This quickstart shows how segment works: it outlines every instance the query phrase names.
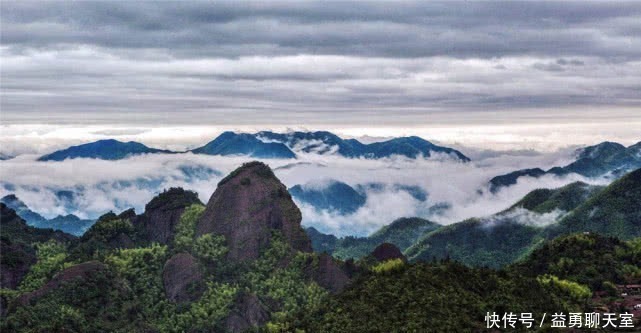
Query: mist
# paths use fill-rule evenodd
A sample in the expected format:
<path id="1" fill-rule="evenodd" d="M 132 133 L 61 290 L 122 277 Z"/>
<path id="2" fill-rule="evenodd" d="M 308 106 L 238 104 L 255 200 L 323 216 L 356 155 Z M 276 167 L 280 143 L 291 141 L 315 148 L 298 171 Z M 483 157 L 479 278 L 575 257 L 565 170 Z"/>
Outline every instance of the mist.
<path id="1" fill-rule="evenodd" d="M 456 162 L 446 155 L 435 155 L 428 159 L 424 158 L 411 159 L 399 156 L 377 160 L 345 158 L 337 155 L 306 154 L 299 151 L 297 160 L 264 159 L 288 188 L 298 184 L 321 188 L 331 181 L 341 181 L 353 187 L 374 183 L 383 184 L 382 188 L 373 189 L 363 186 L 367 198 L 365 204 L 352 214 L 343 215 L 334 211 L 320 210 L 297 201 L 303 216 L 303 225 L 315 227 L 321 231 L 341 236 L 350 235 L 364 236 L 401 217 L 419 216 L 443 224 L 449 224 L 473 217 L 485 217 L 506 209 L 532 190 L 538 188 L 556 188 L 575 181 L 582 181 L 593 184 L 605 184 L 606 180 L 586 178 L 576 175 L 562 177 L 547 175 L 539 178 L 521 177 L 515 185 L 505 188 L 493 194 L 487 191 L 487 183 L 492 177 L 522 168 L 540 167 L 544 169 L 559 165 L 565 165 L 574 160 L 574 149 L 561 149 L 556 151 L 542 153 L 530 150 L 506 152 L 491 152 L 487 150 L 477 154 L 478 158 L 469 163 Z M 207 203 L 221 178 L 250 159 L 245 157 L 223 157 L 185 153 L 141 155 L 117 161 L 86 159 L 75 159 L 58 162 L 39 162 L 37 154 L 23 154 L 13 159 L 0 162 L 0 195 L 14 193 L 33 210 L 49 218 L 62 214 L 75 214 L 82 218 L 95 218 L 109 211 L 118 212 L 132 207 L 141 214 L 146 203 L 164 189 L 177 186 L 197 192 L 202 202 Z M 427 200 L 421 202 L 398 186 L 418 186 L 427 193 Z M 60 196 L 59 191 L 69 191 L 73 196 Z"/>

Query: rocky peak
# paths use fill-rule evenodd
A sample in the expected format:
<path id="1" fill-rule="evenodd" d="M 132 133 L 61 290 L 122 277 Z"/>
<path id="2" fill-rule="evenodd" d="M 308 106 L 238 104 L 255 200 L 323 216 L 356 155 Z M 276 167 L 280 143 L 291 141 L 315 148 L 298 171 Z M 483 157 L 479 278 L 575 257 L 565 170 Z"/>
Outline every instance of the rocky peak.
<path id="1" fill-rule="evenodd" d="M 134 224 L 138 233 L 143 240 L 150 242 L 157 242 L 163 244 L 170 243 L 175 234 L 175 229 L 185 209 L 193 204 L 202 204 L 195 192 L 185 190 L 181 188 L 170 188 L 152 199 L 145 207 L 145 212 L 136 218 Z M 124 216 L 131 219 L 133 211 Z"/>
<path id="2" fill-rule="evenodd" d="M 398 247 L 393 244 L 389 243 L 382 243 L 374 249 L 371 255 L 380 262 L 395 259 L 400 259 L 406 262 L 406 259 Z"/>
<path id="3" fill-rule="evenodd" d="M 311 252 L 311 243 L 300 224 L 302 217 L 300 211 L 293 201 L 284 184 L 279 181 L 271 170 L 266 164 L 259 162 L 251 162 L 245 164 L 223 179 L 209 201 L 203 214 L 197 225 L 196 232 L 197 236 L 210 233 L 221 235 L 225 237 L 228 249 L 227 259 L 233 261 L 240 261 L 257 259 L 264 249 L 268 247 L 274 232 L 280 233 L 293 250 Z"/>

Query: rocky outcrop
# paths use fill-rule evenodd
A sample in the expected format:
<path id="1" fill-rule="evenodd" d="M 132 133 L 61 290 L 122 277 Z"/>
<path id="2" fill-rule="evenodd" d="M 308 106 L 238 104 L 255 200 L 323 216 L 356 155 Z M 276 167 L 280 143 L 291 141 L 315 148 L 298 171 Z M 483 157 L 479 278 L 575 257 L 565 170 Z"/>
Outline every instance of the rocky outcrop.
<path id="1" fill-rule="evenodd" d="M 0 241 L 0 288 L 5 289 L 16 289 L 27 273 L 32 265 L 36 263 L 35 251 L 32 247 L 18 243 L 13 243 L 10 239 L 2 238 Z"/>
<path id="2" fill-rule="evenodd" d="M 350 279 L 348 275 L 335 261 L 330 255 L 323 253 L 318 256 L 317 260 L 311 260 L 304 269 L 305 275 L 315 281 L 319 285 L 332 293 L 336 293 L 340 292 L 350 283 Z"/>
<path id="3" fill-rule="evenodd" d="M 245 332 L 249 330 L 254 329 L 263 325 L 269 321 L 270 317 L 268 309 L 255 294 L 243 293 L 237 299 L 233 309 L 225 320 L 225 327 L 227 331 L 235 333 L 240 332 Z"/>
<path id="4" fill-rule="evenodd" d="M 195 192 L 185 190 L 181 188 L 172 188 L 160 194 L 154 198 L 146 205 L 144 214 L 135 218 L 134 224 L 141 239 L 147 242 L 157 242 L 163 244 L 168 244 L 173 240 L 176 226 L 180 220 L 185 208 L 193 204 L 202 204 Z"/>
<path id="5" fill-rule="evenodd" d="M 275 176 L 268 166 L 260 162 L 250 162 L 237 169 L 219 183 L 218 187 L 210 199 L 203 214 L 197 225 L 196 232 L 197 236 L 212 233 L 224 236 L 228 247 L 227 260 L 234 261 L 243 261 L 257 259 L 264 249 L 268 247 L 273 233 L 279 233 L 293 250 L 311 252 L 311 243 L 301 226 L 301 212 L 294 203 L 286 188 Z"/>
<path id="6" fill-rule="evenodd" d="M 163 271 L 163 281 L 166 297 L 171 301 L 177 303 L 189 302 L 198 299 L 202 294 L 204 290 L 203 276 L 196 259 L 190 253 L 178 253 L 171 257 L 165 264 Z"/>
<path id="7" fill-rule="evenodd" d="M 36 251 L 33 244 L 44 242 L 52 239 L 64 243 L 70 243 L 75 241 L 76 237 L 60 231 L 55 231 L 51 229 L 42 229 L 29 226 L 26 223 L 15 211 L 4 204 L 0 202 L 0 288 L 16 289 L 31 267 L 36 261 Z"/>
<path id="8" fill-rule="evenodd" d="M 56 275 L 42 287 L 32 292 L 21 295 L 17 300 L 17 304 L 25 306 L 31 303 L 39 298 L 68 283 L 80 283 L 92 280 L 101 275 L 105 275 L 108 270 L 107 266 L 97 261 L 90 261 L 67 268 Z"/>
<path id="9" fill-rule="evenodd" d="M 382 243 L 376 247 L 372 253 L 373 257 L 380 262 L 395 259 L 400 259 L 406 262 L 406 259 L 398 247 L 393 244 L 389 243 Z"/>

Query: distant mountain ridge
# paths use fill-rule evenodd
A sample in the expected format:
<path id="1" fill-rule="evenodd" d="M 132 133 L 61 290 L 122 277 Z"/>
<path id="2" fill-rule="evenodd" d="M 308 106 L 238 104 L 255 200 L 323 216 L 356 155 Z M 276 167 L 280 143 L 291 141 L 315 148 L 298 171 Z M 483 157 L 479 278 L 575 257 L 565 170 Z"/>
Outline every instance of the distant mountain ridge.
<path id="1" fill-rule="evenodd" d="M 77 236 L 81 235 L 96 221 L 85 219 L 81 219 L 75 215 L 71 214 L 65 215 L 59 215 L 52 219 L 47 219 L 41 215 L 33 211 L 23 202 L 19 198 L 12 194 L 0 198 L 0 201 L 8 207 L 14 210 L 18 216 L 25 220 L 28 225 L 39 228 L 48 228 L 65 232 Z"/>
<path id="2" fill-rule="evenodd" d="M 571 173 L 575 173 L 587 177 L 595 177 L 606 176 L 617 179 L 629 171 L 641 168 L 641 142 L 626 147 L 618 143 L 610 142 L 606 141 L 592 146 L 588 146 L 577 150 L 577 157 L 575 161 L 565 166 L 561 167 L 557 166 L 545 171 L 539 168 L 524 169 L 518 170 L 502 175 L 497 176 L 491 179 L 488 184 L 490 192 L 494 193 L 498 192 L 501 188 L 516 184 L 520 177 L 527 177 L 538 178 L 545 175 L 566 175 Z"/>
<path id="3" fill-rule="evenodd" d="M 364 144 L 355 139 L 343 139 L 332 133 L 324 131 L 312 132 L 293 132 L 284 134 L 264 131 L 253 134 L 227 131 L 217 137 L 203 146 L 190 150 L 193 154 L 201 154 L 223 156 L 243 156 L 266 159 L 274 158 L 287 159 L 296 159 L 297 153 L 334 154 L 349 158 L 362 158 L 371 159 L 386 158 L 398 155 L 414 159 L 422 156 L 428 158 L 440 154 L 461 162 L 467 162 L 471 160 L 456 149 L 439 146 L 416 136 L 395 138 L 385 141 L 368 144 Z M 91 158 L 109 160 L 117 160 L 137 155 L 160 153 L 178 153 L 173 151 L 151 148 L 137 142 L 123 142 L 111 139 L 92 142 L 67 148 L 40 157 L 38 161 L 60 161 L 76 158 Z"/>
<path id="4" fill-rule="evenodd" d="M 405 192 L 417 200 L 423 202 L 427 200 L 428 194 L 425 190 L 418 186 L 412 185 L 373 183 L 359 184 L 355 186 L 351 186 L 345 183 L 332 179 L 323 184 L 317 184 L 311 183 L 295 185 L 288 189 L 290 193 L 297 201 L 311 206 L 318 210 L 323 210 L 336 212 L 344 215 L 353 213 L 365 205 L 367 198 L 369 192 L 377 193 L 385 191 L 389 191 L 397 193 Z"/>
<path id="5" fill-rule="evenodd" d="M 306 232 L 311 240 L 314 251 L 319 252 L 325 252 L 341 259 L 360 258 L 369 254 L 378 246 L 384 243 L 389 243 L 395 245 L 400 251 L 404 251 L 426 234 L 442 227 L 441 225 L 421 218 L 413 217 L 411 218 L 400 218 L 381 228 L 367 237 L 356 237 L 350 236 L 339 238 L 332 235 L 322 233 L 312 227 L 307 228 Z"/>
<path id="6" fill-rule="evenodd" d="M 326 131 L 306 132 L 292 132 L 283 134 L 266 131 L 255 133 L 256 137 L 265 141 L 278 142 L 285 144 L 291 149 L 301 151 L 306 153 L 333 154 L 351 158 L 362 158 L 373 159 L 389 157 L 396 155 L 400 155 L 410 158 L 416 158 L 420 156 L 429 157 L 436 153 L 440 153 L 448 155 L 457 160 L 468 163 L 470 159 L 457 150 L 451 148 L 435 145 L 428 141 L 416 136 L 394 138 L 386 141 L 368 144 L 364 144 L 355 139 L 343 139 L 332 133 Z"/>
<path id="7" fill-rule="evenodd" d="M 219 155 L 223 156 L 234 155 L 243 155 L 255 158 L 296 158 L 296 154 L 283 144 L 274 142 L 264 142 L 258 139 L 253 135 L 244 133 L 224 132 L 214 140 L 199 148 L 190 151 L 196 154 Z"/>
<path id="8" fill-rule="evenodd" d="M 410 261 L 428 261 L 434 258 L 438 259 L 449 258 L 474 266 L 500 267 L 516 261 L 525 256 L 545 241 L 561 236 L 575 233 L 592 232 L 625 240 L 641 236 L 641 168 L 627 174 L 605 187 L 576 182 L 557 189 L 539 189 L 531 192 L 507 210 L 484 218 L 475 218 L 445 226 L 425 235 L 404 252 Z"/>
<path id="9" fill-rule="evenodd" d="M 90 158 L 108 160 L 116 160 L 123 159 L 130 156 L 145 154 L 162 153 L 172 153 L 171 151 L 151 148 L 141 143 L 131 141 L 129 142 L 123 142 L 113 139 L 106 139 L 80 145 L 74 146 L 45 155 L 37 159 L 40 161 L 62 161 L 67 159 L 82 158 Z"/>

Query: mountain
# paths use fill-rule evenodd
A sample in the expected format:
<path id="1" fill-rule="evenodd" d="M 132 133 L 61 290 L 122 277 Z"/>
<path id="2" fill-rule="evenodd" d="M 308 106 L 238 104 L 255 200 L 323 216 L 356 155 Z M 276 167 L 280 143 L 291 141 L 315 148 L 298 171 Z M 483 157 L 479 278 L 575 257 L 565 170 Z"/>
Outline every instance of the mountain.
<path id="1" fill-rule="evenodd" d="M 584 148 L 580 150 L 577 160 L 563 168 L 564 172 L 573 172 L 588 177 L 597 177 L 609 173 L 620 174 L 630 170 L 636 169 L 641 167 L 641 142 L 626 148 L 626 147 L 620 144 L 611 142 L 604 142 L 597 145 Z"/>
<path id="2" fill-rule="evenodd" d="M 509 186 L 517 183 L 518 178 L 526 176 L 528 177 L 537 178 L 545 174 L 545 171 L 539 168 L 534 168 L 532 169 L 525 169 L 519 170 L 503 175 L 497 176 L 491 179 L 489 183 L 490 187 L 489 188 L 491 193 L 496 193 L 500 188 Z"/>
<path id="3" fill-rule="evenodd" d="M 330 132 L 325 131 L 307 132 L 276 133 L 267 131 L 262 131 L 255 134 L 256 137 L 266 142 L 277 142 L 282 143 L 295 150 L 307 153 L 326 154 L 337 153 L 342 156 L 349 157 L 358 157 L 362 155 L 362 151 L 365 146 L 356 140 L 345 140 Z"/>
<path id="4" fill-rule="evenodd" d="M 553 240 L 543 238 L 520 257 L 521 262 L 498 269 L 468 267 L 445 258 L 431 262 L 408 263 L 396 244 L 418 237 L 420 242 L 448 229 L 420 219 L 401 219 L 369 237 L 379 243 L 360 260 L 337 261 L 328 255 L 311 252 L 312 243 L 301 227 L 301 214 L 284 186 L 265 163 L 251 162 L 240 166 L 221 181 L 206 204 L 201 203 L 194 192 L 172 187 L 147 203 L 144 214 L 138 215 L 131 209 L 118 214 L 106 213 L 80 239 L 58 231 L 29 227 L 16 213 L 1 202 L 0 275 L 0 330 L 10 332 L 387 332 L 405 331 L 466 332 L 486 331 L 486 313 L 530 313 L 537 322 L 544 313 L 599 312 L 633 313 L 634 298 L 623 296 L 619 283 L 638 284 L 641 255 L 641 237 L 625 241 L 595 235 L 580 233 Z M 634 172 L 603 189 L 591 189 L 583 183 L 525 198 L 502 214 L 513 219 L 507 222 L 483 220 L 486 232 L 508 225 L 501 233 L 517 239 L 524 229 L 511 229 L 516 219 L 549 214 L 557 216 L 562 207 L 575 207 L 572 213 L 608 202 L 614 212 L 629 204 L 637 204 L 639 179 Z M 615 219 L 634 223 L 639 205 L 624 209 Z M 462 239 L 473 242 L 479 231 L 475 229 Z M 577 205 L 571 194 L 586 195 L 586 200 Z M 501 242 L 500 238 L 488 237 L 486 243 Z M 495 251 L 495 260 L 510 253 Z M 545 232 L 549 226 L 536 227 L 519 223 Z M 547 320 L 541 330 L 552 329 Z M 330 247 L 330 237 L 321 242 Z M 531 212 L 527 207 L 547 213 Z M 541 232 L 536 237 L 549 235 Z"/>
<path id="5" fill-rule="evenodd" d="M 311 206 L 318 210 L 324 210 L 336 212 L 344 215 L 353 213 L 366 204 L 368 194 L 373 193 L 379 193 L 387 191 L 394 192 L 404 192 L 408 194 L 418 201 L 427 201 L 428 193 L 419 186 L 412 185 L 373 183 L 359 184 L 354 187 L 342 182 L 334 180 L 328 180 L 327 182 L 321 183 L 309 183 L 302 185 L 295 185 L 288 190 L 297 201 Z"/>
<path id="6" fill-rule="evenodd" d="M 361 258 L 372 252 L 376 247 L 384 243 L 389 243 L 399 248 L 400 251 L 404 251 L 424 235 L 441 227 L 442 226 L 430 221 L 419 218 L 400 218 L 385 226 L 367 237 L 356 237 L 350 236 L 339 238 L 332 235 L 323 234 L 314 228 L 310 227 L 306 231 L 311 240 L 314 251 L 319 252 L 326 252 L 338 258 L 344 259 L 348 259 L 352 258 L 357 259 Z"/>
<path id="7" fill-rule="evenodd" d="M 574 233 L 593 232 L 626 240 L 641 236 L 641 168 L 629 173 L 605 187 L 588 185 L 579 181 L 557 189 L 539 189 L 531 192 L 507 210 L 485 218 L 476 218 L 446 226 L 427 234 L 408 249 L 405 253 L 410 261 L 450 258 L 474 266 L 501 267 L 523 258 L 547 240 Z"/>
<path id="8" fill-rule="evenodd" d="M 12 209 L 3 203 L 0 203 L 0 230 L 2 230 L 0 237 L 0 273 L 0 288 L 14 289 L 18 287 L 22 281 L 27 275 L 31 268 L 37 261 L 37 244 L 45 243 L 54 240 L 60 242 L 69 243 L 75 241 L 75 237 L 60 231 L 55 231 L 52 229 L 47 229 L 35 228 L 27 225 L 25 221 Z M 6 306 L 1 306 L 2 311 Z"/>
<path id="9" fill-rule="evenodd" d="M 336 154 L 351 158 L 365 158 L 372 159 L 389 157 L 397 155 L 413 158 L 420 156 L 431 157 L 436 153 L 443 154 L 459 161 L 468 162 L 469 158 L 458 151 L 451 148 L 438 146 L 416 136 L 396 138 L 382 142 L 364 144 L 354 139 L 345 140 L 327 131 L 311 132 L 294 132 L 283 134 L 265 131 L 254 134 L 228 132 L 223 133 L 212 141 L 201 147 L 191 150 L 194 154 L 201 154 L 227 156 L 246 156 L 254 158 L 266 159 L 270 158 L 295 159 L 297 152 L 320 154 Z M 107 139 L 67 148 L 40 157 L 38 161 L 62 161 L 66 159 L 81 158 L 89 158 L 109 160 L 117 160 L 136 155 L 156 153 L 176 153 L 171 151 L 151 148 L 136 142 L 123 142 L 112 139 Z"/>
<path id="10" fill-rule="evenodd" d="M 27 257 L 20 248 L 12 247 L 10 242 L 23 236 L 5 240 L 5 224 L 16 218 L 5 218 L 3 203 L 3 250 L 0 254 L 4 265 L 17 265 L 22 275 L 12 275 L 11 289 L 0 294 L 1 308 L 3 312 L 2 331 L 150 331 L 169 332 L 198 331 L 245 332 L 269 325 L 276 327 L 295 310 L 308 311 L 329 294 L 341 292 L 350 282 L 357 269 L 354 265 L 340 262 L 325 254 L 312 254 L 310 241 L 300 225 L 301 215 L 286 188 L 267 165 L 259 162 L 251 162 L 243 165 L 222 180 L 205 206 L 193 192 L 174 187 L 158 195 L 147 204 L 143 214 L 138 215 L 131 209 L 118 214 L 106 213 L 79 239 L 68 242 L 58 241 L 29 250 L 36 256 Z M 31 229 L 24 224 L 22 232 L 29 233 Z M 51 320 L 51 315 L 64 321 Z"/>
<path id="11" fill-rule="evenodd" d="M 258 139 L 253 135 L 243 133 L 239 134 L 232 132 L 224 132 L 214 140 L 199 148 L 191 151 L 196 154 L 219 155 L 225 156 L 236 155 L 244 155 L 255 158 L 284 158 L 282 159 L 296 158 L 296 154 L 283 144 L 274 142 L 264 142 Z"/>
<path id="12" fill-rule="evenodd" d="M 427 263 L 405 264 L 400 260 L 389 260 L 382 263 L 374 262 L 370 274 L 365 275 L 344 292 L 330 297 L 311 313 L 300 313 L 292 319 L 293 326 L 307 332 L 411 332 L 418 331 L 441 332 L 488 332 L 486 313 L 509 311 L 533 313 L 534 318 L 541 318 L 544 313 L 559 312 L 626 312 L 638 316 L 639 310 L 633 308 L 638 302 L 638 293 L 625 296 L 620 296 L 625 290 L 616 285 L 639 283 L 638 269 L 641 265 L 641 238 L 626 242 L 593 234 L 580 233 L 548 241 L 518 264 L 495 270 L 484 268 L 472 268 L 446 260 Z M 638 331 L 641 324 L 640 320 L 633 320 L 630 331 Z M 551 331 L 550 323 L 546 321 L 541 328 L 534 331 Z M 509 328 L 504 331 L 527 331 L 526 327 L 517 325 L 514 330 Z"/>
<path id="13" fill-rule="evenodd" d="M 219 182 L 217 189 L 212 195 L 205 209 L 201 218 L 196 225 L 196 236 L 213 233 L 223 236 L 229 245 L 228 259 L 234 261 L 257 259 L 260 255 L 269 245 L 273 231 L 282 234 L 284 240 L 293 251 L 311 252 L 311 242 L 300 225 L 302 217 L 300 211 L 296 206 L 286 188 L 275 176 L 268 166 L 260 162 L 244 163 L 244 165 Z"/>
<path id="14" fill-rule="evenodd" d="M 555 226 L 552 226 L 550 232 L 552 236 L 569 233 L 590 231 L 623 239 L 628 239 L 641 236 L 641 168 L 625 175 L 591 197 L 573 210 Z"/>
<path id="15" fill-rule="evenodd" d="M 563 167 L 557 166 L 545 171 L 539 168 L 518 170 L 507 174 L 494 177 L 489 182 L 489 190 L 494 193 L 504 187 L 516 184 L 518 178 L 526 176 L 537 178 L 547 174 L 561 176 L 571 173 L 575 173 L 587 177 L 600 177 L 617 178 L 622 176 L 628 172 L 641 167 L 641 141 L 628 147 L 612 142 L 603 142 L 593 146 L 585 147 L 577 150 L 577 157 L 575 161 Z"/>
<path id="16" fill-rule="evenodd" d="M 170 151 L 150 148 L 140 143 L 131 141 L 129 142 L 123 142 L 112 139 L 107 139 L 71 147 L 45 155 L 39 158 L 38 161 L 62 161 L 67 159 L 82 158 L 88 158 L 108 160 L 119 160 L 136 155 L 156 153 L 171 153 Z"/>
<path id="17" fill-rule="evenodd" d="M 41 215 L 33 211 L 23 202 L 13 194 L 10 194 L 0 199 L 0 202 L 4 203 L 10 208 L 16 211 L 19 216 L 25 220 L 28 225 L 40 228 L 50 228 L 68 233 L 77 236 L 81 235 L 96 221 L 88 219 L 81 219 L 75 215 L 71 214 L 65 215 L 59 215 L 52 219 L 47 219 Z"/>
<path id="18" fill-rule="evenodd" d="M 546 239 L 550 239 L 546 234 L 568 214 L 596 196 L 603 191 L 602 187 L 588 185 L 579 181 L 556 189 L 538 189 L 531 192 L 508 209 L 502 212 L 483 218 L 475 218 L 445 226 L 433 232 L 427 234 L 404 252 L 410 261 L 429 261 L 433 259 L 450 258 L 472 266 L 484 266 L 498 268 L 514 262 L 522 258 L 542 243 Z"/>
<path id="19" fill-rule="evenodd" d="M 471 160 L 459 151 L 449 148 L 435 145 L 421 138 L 416 136 L 396 138 L 390 140 L 368 144 L 364 144 L 354 139 L 345 140 L 329 132 L 324 131 L 312 132 L 292 132 L 283 134 L 266 131 L 255 133 L 256 137 L 266 142 L 277 142 L 285 144 L 293 150 L 307 153 L 326 154 L 337 154 L 341 156 L 352 158 L 362 158 L 373 159 L 389 157 L 396 155 L 404 156 L 410 158 L 417 158 L 418 156 L 431 157 L 436 153 L 441 153 L 461 162 L 467 162 Z"/>
<path id="20" fill-rule="evenodd" d="M 553 189 L 537 189 L 532 191 L 512 206 L 510 209 L 521 207 L 530 211 L 541 214 L 545 213 L 549 213 L 555 210 L 559 210 L 567 212 L 571 211 L 586 201 L 595 194 L 603 190 L 603 186 L 590 185 L 582 182 L 575 182 L 559 188 Z"/>
<path id="21" fill-rule="evenodd" d="M 343 293 L 333 296 L 323 302 L 312 313 L 299 313 L 291 319 L 293 326 L 303 332 L 351 333 L 366 332 L 483 332 L 487 331 L 484 317 L 487 313 L 509 311 L 534 313 L 538 319 L 542 313 L 567 312 L 583 299 L 575 301 L 561 291 L 548 288 L 534 278 L 485 269 L 473 269 L 457 263 L 405 264 L 398 259 L 381 263 L 373 267 L 372 271 Z"/>
<path id="22" fill-rule="evenodd" d="M 561 279 L 571 280 L 588 286 L 593 290 L 603 290 L 607 287 L 607 283 L 622 284 L 628 284 L 635 281 L 635 274 L 631 267 L 641 267 L 641 248 L 638 248 L 639 240 L 627 242 L 617 238 L 604 236 L 597 233 L 578 233 L 560 237 L 544 243 L 523 260 L 514 264 L 513 268 L 524 275 L 534 277 L 546 274 L 552 274 Z"/>
<path id="23" fill-rule="evenodd" d="M 368 192 L 379 193 L 386 191 L 399 192 L 405 192 L 411 196 L 415 199 L 419 201 L 426 201 L 428 197 L 428 193 L 424 189 L 419 186 L 414 185 L 396 184 L 388 184 L 372 182 L 373 183 L 359 184 L 354 188 L 365 196 Z"/>
<path id="24" fill-rule="evenodd" d="M 288 190 L 296 200 L 312 206 L 317 209 L 335 211 L 341 214 L 350 214 L 355 212 L 366 203 L 366 196 L 358 192 L 350 186 L 342 182 L 336 181 L 331 181 L 325 186 L 315 185 L 295 185 Z"/>

